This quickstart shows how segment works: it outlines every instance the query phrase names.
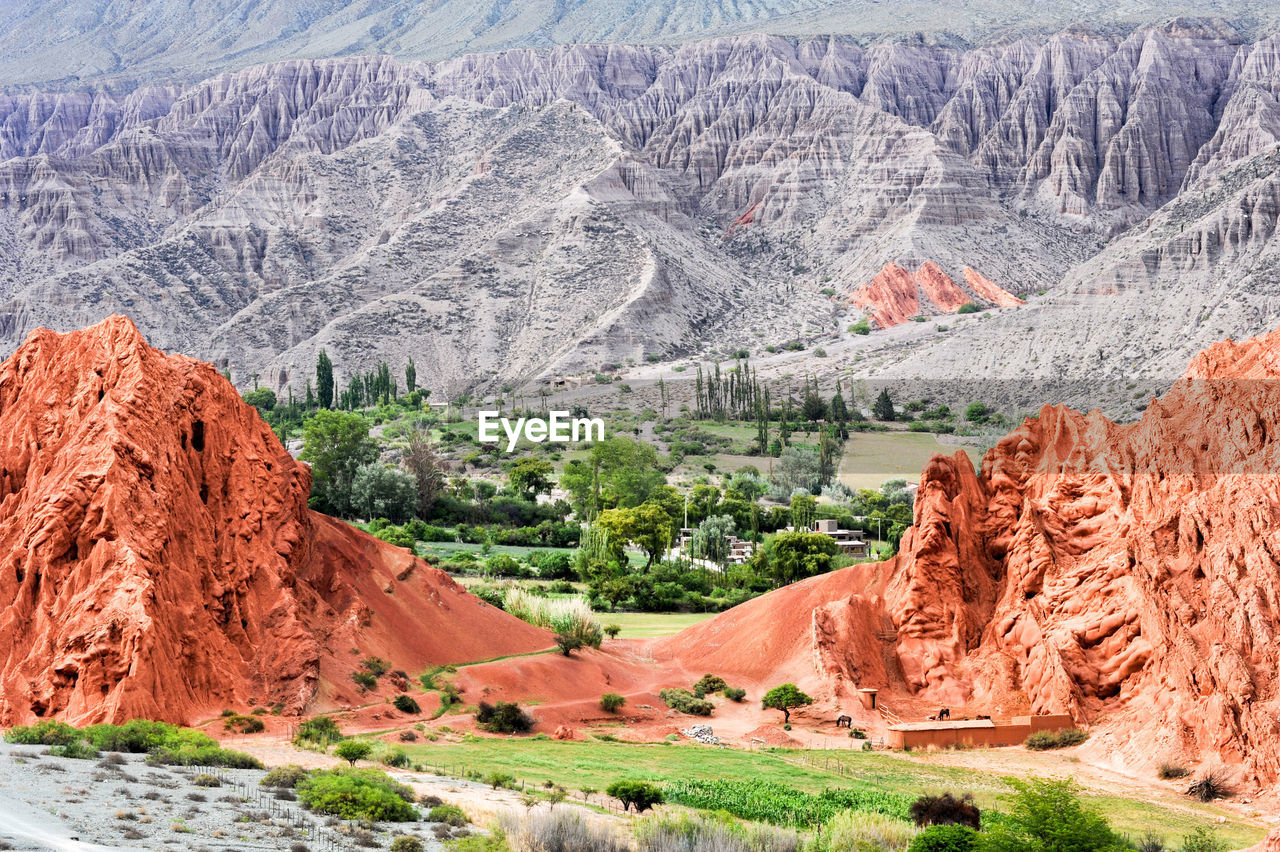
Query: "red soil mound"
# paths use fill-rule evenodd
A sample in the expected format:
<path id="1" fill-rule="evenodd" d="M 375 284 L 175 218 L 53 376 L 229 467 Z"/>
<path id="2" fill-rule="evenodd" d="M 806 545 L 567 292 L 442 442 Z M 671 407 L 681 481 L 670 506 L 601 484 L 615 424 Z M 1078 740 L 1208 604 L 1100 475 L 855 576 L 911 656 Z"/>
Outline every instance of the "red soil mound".
<path id="1" fill-rule="evenodd" d="M 655 645 L 655 655 L 687 667 L 750 678 L 760 684 L 791 680 L 861 720 L 854 687 L 887 688 L 895 708 L 952 705 L 964 713 L 1067 712 L 1095 731 L 1084 750 L 1134 768 L 1161 761 L 1224 761 L 1259 781 L 1280 778 L 1280 488 L 1280 332 L 1240 344 L 1223 343 L 1198 356 L 1183 379 L 1135 424 L 1117 425 L 1100 416 L 1049 406 L 998 443 L 976 473 L 963 453 L 933 459 L 923 473 L 914 519 L 895 560 L 821 576 L 757 599 Z"/>
<path id="2" fill-rule="evenodd" d="M 787 734 L 781 727 L 773 725 L 762 725 L 743 735 L 742 740 L 748 744 L 756 744 L 782 748 L 793 748 L 801 746 L 801 742 Z"/>
<path id="3" fill-rule="evenodd" d="M 90 328 L 64 335 L 38 330 L 0 367 L 0 602 L 0 722 L 11 724 L 54 716 L 78 723 L 145 717 L 186 723 L 223 707 L 282 702 L 291 712 L 304 709 L 327 682 L 342 685 L 362 655 L 376 654 L 405 669 L 525 651 L 548 645 L 546 634 L 483 604 L 424 561 L 307 509 L 310 472 L 291 458 L 259 416 L 211 366 L 151 349 L 128 319 L 114 317 Z"/>

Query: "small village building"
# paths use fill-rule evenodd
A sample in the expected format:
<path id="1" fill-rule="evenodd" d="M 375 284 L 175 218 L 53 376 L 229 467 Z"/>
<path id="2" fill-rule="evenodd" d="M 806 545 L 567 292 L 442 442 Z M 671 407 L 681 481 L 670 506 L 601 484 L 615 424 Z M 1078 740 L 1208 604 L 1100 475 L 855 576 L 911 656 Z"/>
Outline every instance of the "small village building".
<path id="1" fill-rule="evenodd" d="M 1033 733 L 1041 731 L 1058 731 L 1074 727 L 1074 720 L 1067 714 L 1020 716 L 997 720 L 986 719 L 924 722 L 895 724 L 889 727 L 887 741 L 889 748 L 909 750 L 933 747 L 941 748 L 964 747 L 990 747 L 1020 745 Z"/>
<path id="2" fill-rule="evenodd" d="M 867 544 L 858 531 L 840 529 L 836 520 L 832 519 L 820 519 L 813 522 L 812 531 L 826 535 L 834 539 L 841 552 L 847 555 L 856 556 L 866 556 L 869 551 Z"/>

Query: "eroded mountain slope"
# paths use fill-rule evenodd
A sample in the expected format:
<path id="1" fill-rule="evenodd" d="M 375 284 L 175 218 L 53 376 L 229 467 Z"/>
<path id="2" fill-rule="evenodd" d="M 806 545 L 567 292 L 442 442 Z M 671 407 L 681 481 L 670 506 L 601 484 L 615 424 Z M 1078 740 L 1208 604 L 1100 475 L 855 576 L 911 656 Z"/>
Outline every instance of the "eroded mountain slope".
<path id="1" fill-rule="evenodd" d="M 424 385 L 449 394 L 619 363 L 805 340 L 837 343 L 862 308 L 894 321 L 953 312 L 967 300 L 1001 313 L 936 334 L 931 326 L 862 340 L 826 363 L 880 376 L 986 380 L 1025 369 L 1072 392 L 1098 391 L 1090 353 L 1105 351 L 1111 372 L 1140 365 L 1153 387 L 1169 381 L 1191 350 L 1216 334 L 1257 330 L 1276 317 L 1268 252 L 1276 218 L 1268 189 L 1274 179 L 1276 39 L 1248 42 L 1222 22 L 1176 21 L 1121 36 L 1077 30 L 965 49 L 914 38 L 862 45 L 844 37 L 794 40 L 754 35 L 669 46 L 583 45 L 467 56 L 431 65 L 371 57 L 269 64 L 187 86 L 6 95 L 0 114 L 0 343 L 12 346 L 36 325 L 73 328 L 117 311 L 133 315 L 160 346 L 193 352 L 278 389 L 297 391 L 323 345 L 349 374 L 382 358 L 430 364 Z M 951 286 L 895 306 L 859 297 L 892 267 Z"/>

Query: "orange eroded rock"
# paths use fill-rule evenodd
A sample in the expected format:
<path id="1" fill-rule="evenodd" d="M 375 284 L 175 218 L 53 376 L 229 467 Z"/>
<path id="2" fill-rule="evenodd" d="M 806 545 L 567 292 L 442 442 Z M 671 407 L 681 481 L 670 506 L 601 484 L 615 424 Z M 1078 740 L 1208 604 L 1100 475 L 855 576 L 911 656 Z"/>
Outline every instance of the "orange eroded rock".
<path id="1" fill-rule="evenodd" d="M 915 272 L 915 279 L 922 294 L 939 312 L 948 313 L 955 311 L 971 300 L 934 261 L 927 261 Z"/>
<path id="2" fill-rule="evenodd" d="M 906 322 L 921 311 L 917 285 L 911 272 L 896 264 L 888 264 L 869 282 L 851 294 L 850 300 L 853 305 L 870 312 L 874 320 L 880 328 L 886 328 Z"/>
<path id="3" fill-rule="evenodd" d="M 849 299 L 853 305 L 871 312 L 872 317 L 880 328 L 886 328 L 906 322 L 923 312 L 952 313 L 971 300 L 934 261 L 928 261 L 913 272 L 895 263 L 888 264 L 869 282 L 854 292 Z"/>
<path id="4" fill-rule="evenodd" d="M 532 650 L 549 644 L 547 634 L 478 601 L 441 572 L 399 549 L 308 509 L 309 470 L 286 453 L 271 430 L 210 365 L 149 348 L 129 319 L 115 317 L 69 335 L 37 330 L 0 368 L 0 724 L 14 724 L 54 716 L 76 724 L 144 717 L 187 723 L 227 707 L 280 703 L 296 712 L 334 692 L 365 654 L 382 656 L 404 670 Z"/>
<path id="5" fill-rule="evenodd" d="M 998 307 L 1013 307 L 1024 305 L 1025 301 L 992 282 L 980 273 L 969 267 L 964 267 L 963 272 L 966 284 L 980 297 Z"/>

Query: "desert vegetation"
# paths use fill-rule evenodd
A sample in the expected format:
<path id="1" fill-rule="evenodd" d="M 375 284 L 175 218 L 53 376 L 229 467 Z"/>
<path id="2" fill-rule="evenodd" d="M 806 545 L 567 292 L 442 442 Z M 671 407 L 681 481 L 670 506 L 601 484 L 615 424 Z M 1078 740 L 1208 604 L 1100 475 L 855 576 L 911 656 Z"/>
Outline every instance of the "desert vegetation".
<path id="1" fill-rule="evenodd" d="M 79 729 L 58 721 L 46 720 L 30 726 L 15 726 L 6 731 L 4 741 L 17 744 L 51 746 L 57 756 L 79 759 L 95 759 L 102 751 L 146 754 L 148 763 L 159 765 L 216 766 L 239 768 L 261 768 L 261 763 L 250 755 L 221 748 L 217 742 L 204 733 L 160 722 L 133 720 L 121 725 L 102 724 Z"/>

